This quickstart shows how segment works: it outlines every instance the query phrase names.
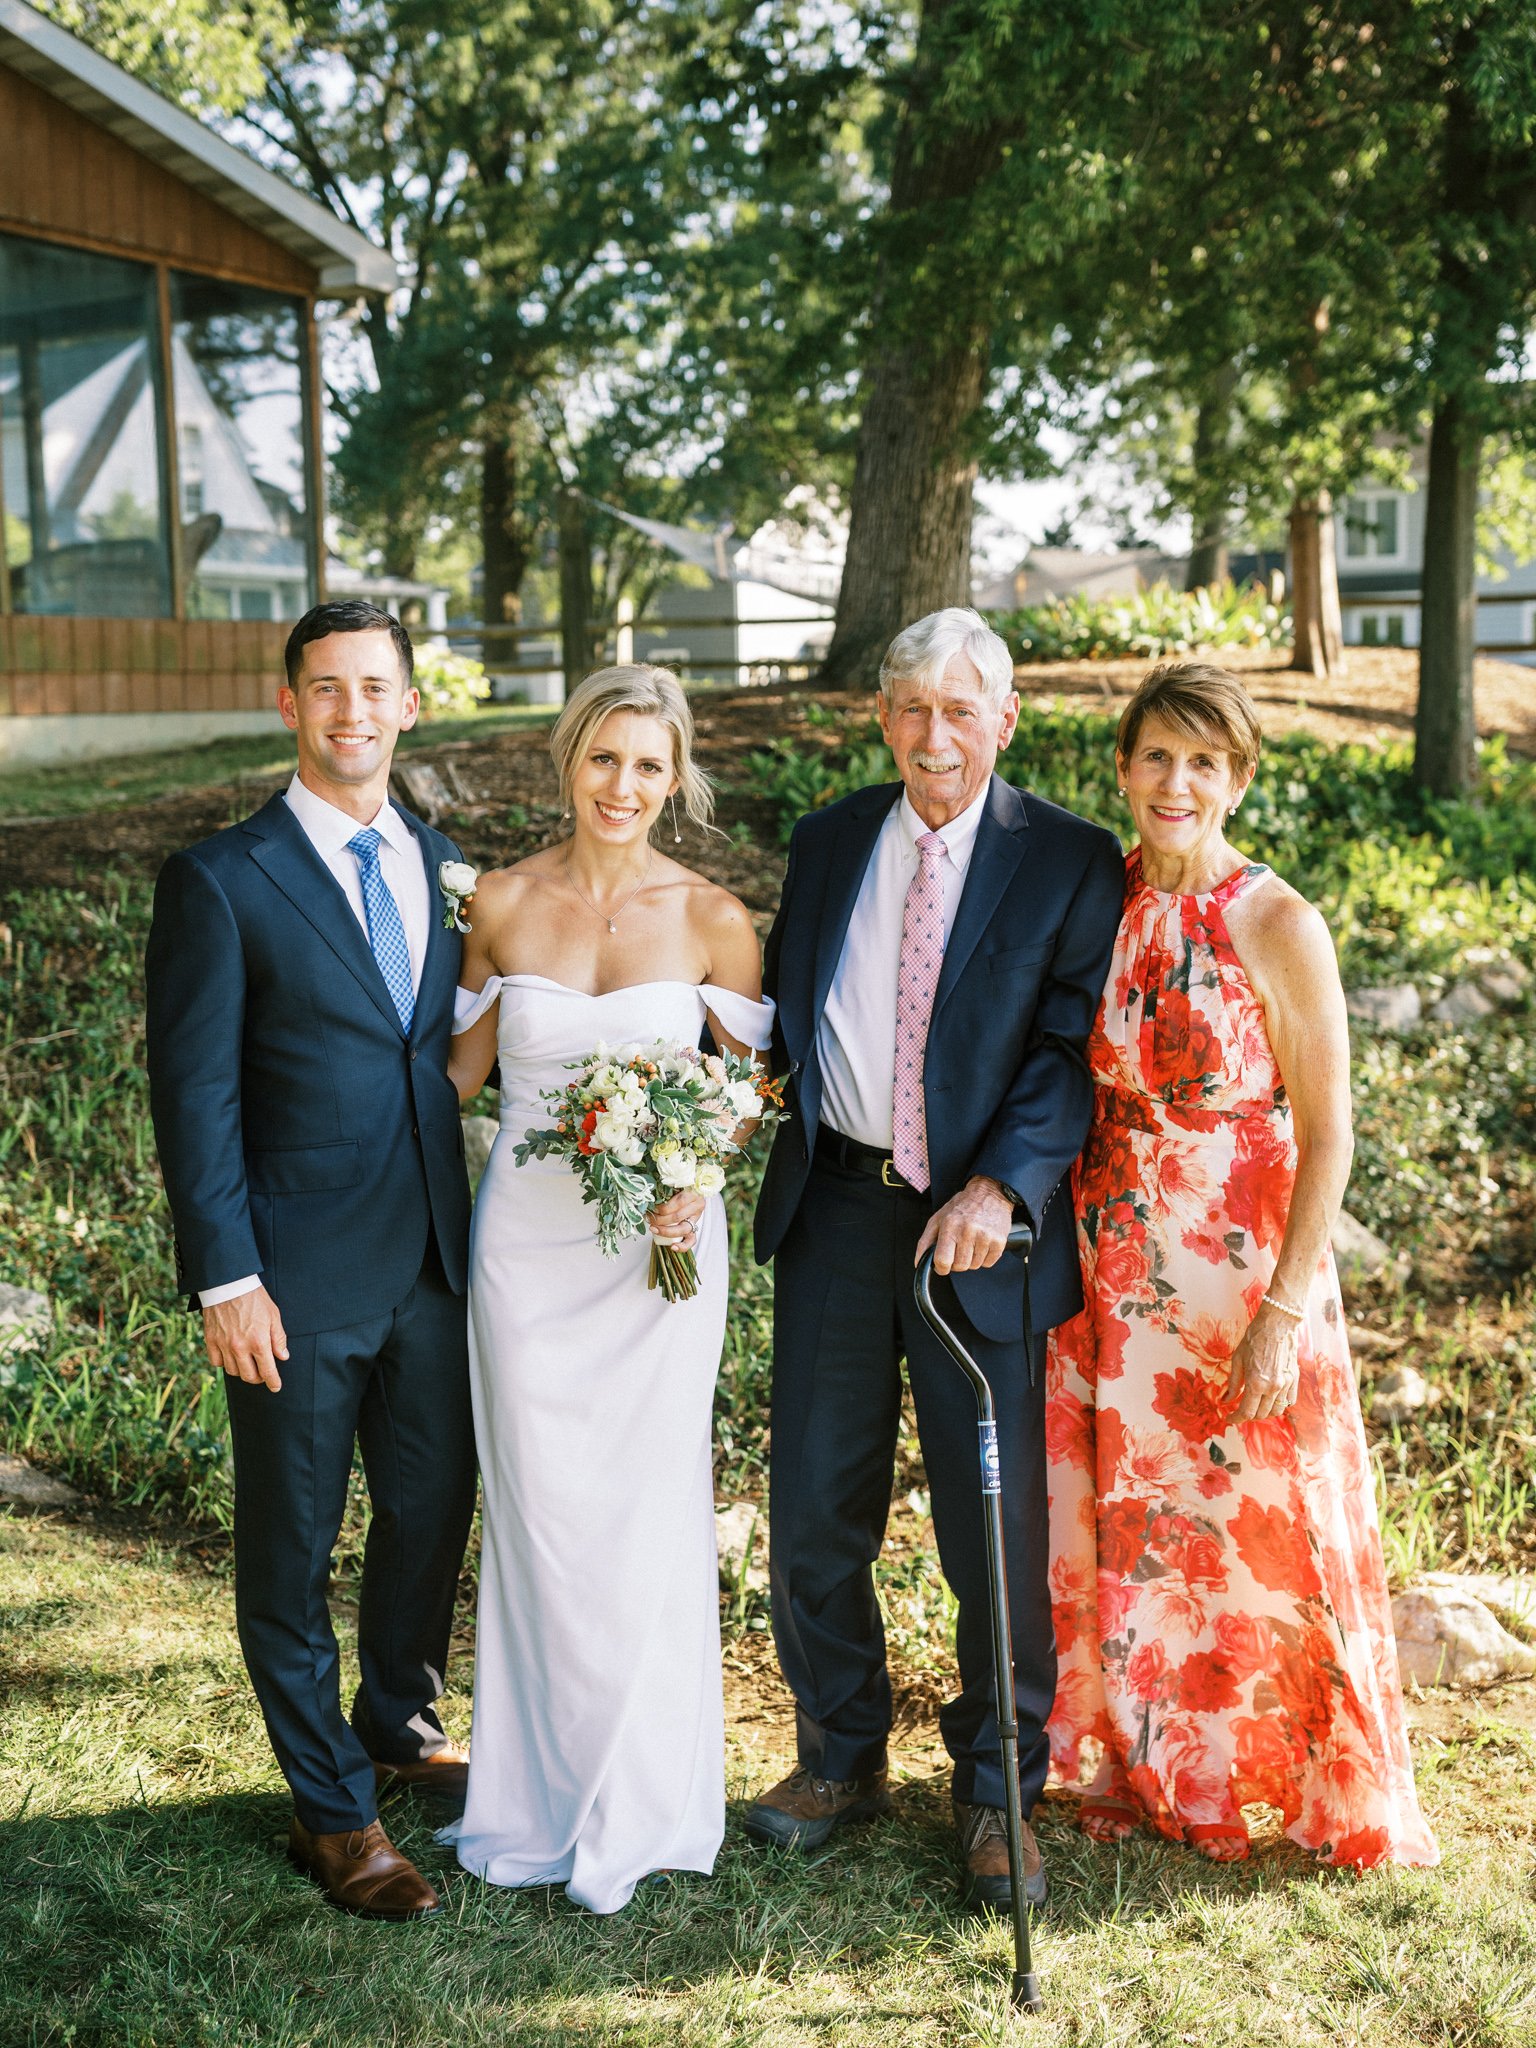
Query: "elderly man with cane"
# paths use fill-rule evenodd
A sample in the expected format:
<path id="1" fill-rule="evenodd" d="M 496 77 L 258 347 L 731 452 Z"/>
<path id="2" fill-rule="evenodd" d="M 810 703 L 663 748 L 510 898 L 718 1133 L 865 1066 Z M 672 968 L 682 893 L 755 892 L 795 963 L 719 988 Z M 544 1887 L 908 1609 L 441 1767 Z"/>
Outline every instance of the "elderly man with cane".
<path id="1" fill-rule="evenodd" d="M 813 1849 L 842 1825 L 886 1810 L 891 1694 L 873 1575 L 889 1509 L 905 1356 L 927 1475 L 941 1566 L 958 1602 L 959 1692 L 941 1711 L 968 1900 L 1006 1911 L 1010 1892 L 974 1396 L 914 1303 L 913 1269 L 931 1245 L 941 1308 L 996 1392 L 1023 1810 L 1027 1817 L 1043 1789 L 1056 1669 L 1049 1598 L 1043 1366 L 1044 1331 L 1078 1311 L 1081 1296 L 1070 1201 L 1058 1198 L 1089 1124 L 1091 1087 L 1083 1050 L 1102 990 L 1121 908 L 1123 859 L 1112 835 L 1005 783 L 994 772 L 1019 715 L 1008 648 L 975 612 L 952 607 L 900 633 L 882 663 L 878 712 L 901 782 L 862 790 L 797 825 L 766 959 L 765 987 L 778 1004 L 775 1049 L 793 1117 L 777 1132 L 755 1221 L 758 1259 L 776 1259 L 770 1527 L 773 1624 L 781 1666 L 797 1703 L 798 1767 L 749 1807 L 747 1831 L 765 1843 Z M 1033 1904 L 1046 1896 L 1041 1855 L 1025 1829 L 1026 1893 Z M 1031 1266 L 1005 1248 L 1016 1218 L 1033 1231 Z"/>

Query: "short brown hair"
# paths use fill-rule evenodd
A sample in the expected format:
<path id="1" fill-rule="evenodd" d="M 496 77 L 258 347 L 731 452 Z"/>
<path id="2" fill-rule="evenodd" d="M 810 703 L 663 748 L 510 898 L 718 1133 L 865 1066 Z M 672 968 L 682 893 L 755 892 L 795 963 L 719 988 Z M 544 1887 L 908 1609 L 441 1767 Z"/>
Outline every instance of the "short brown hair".
<path id="1" fill-rule="evenodd" d="M 1194 660 L 1161 663 L 1149 671 L 1122 712 L 1117 731 L 1116 750 L 1123 760 L 1131 757 L 1146 719 L 1153 715 L 1189 738 L 1201 740 L 1229 752 L 1238 774 L 1248 774 L 1257 767 L 1263 733 L 1249 693 L 1237 676 L 1213 663 Z"/>

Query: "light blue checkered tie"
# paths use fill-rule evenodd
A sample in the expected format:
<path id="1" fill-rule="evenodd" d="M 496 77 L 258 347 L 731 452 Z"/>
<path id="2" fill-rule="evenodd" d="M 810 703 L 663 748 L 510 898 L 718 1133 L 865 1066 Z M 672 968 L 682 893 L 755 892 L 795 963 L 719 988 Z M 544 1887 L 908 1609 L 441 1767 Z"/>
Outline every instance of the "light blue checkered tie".
<path id="1" fill-rule="evenodd" d="M 360 830 L 347 844 L 358 861 L 370 945 L 399 1016 L 402 1030 L 408 1033 L 412 1024 L 415 1002 L 410 956 L 398 905 L 382 875 L 379 858 L 381 834 L 371 826 Z"/>

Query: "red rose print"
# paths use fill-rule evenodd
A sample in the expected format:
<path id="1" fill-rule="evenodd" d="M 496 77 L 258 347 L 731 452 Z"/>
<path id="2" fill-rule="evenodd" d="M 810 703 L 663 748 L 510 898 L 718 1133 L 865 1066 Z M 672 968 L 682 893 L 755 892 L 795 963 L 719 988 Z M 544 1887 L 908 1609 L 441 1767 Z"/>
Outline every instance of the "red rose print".
<path id="1" fill-rule="evenodd" d="M 1236 1718 L 1230 1725 L 1236 1742 L 1232 1773 L 1234 1798 L 1239 1805 L 1260 1802 L 1282 1807 L 1292 1819 L 1300 1809 L 1300 1796 L 1296 1773 L 1305 1748 L 1285 1731 L 1278 1716 L 1265 1715 L 1254 1718 Z"/>
<path id="2" fill-rule="evenodd" d="M 1144 1294 L 1147 1275 L 1147 1262 L 1144 1254 L 1123 1236 L 1107 1234 L 1101 1231 L 1096 1264 L 1096 1293 L 1100 1299 L 1118 1305 L 1126 1300 L 1139 1298 Z"/>
<path id="3" fill-rule="evenodd" d="M 1251 1421 L 1242 1421 L 1237 1424 L 1251 1464 L 1264 1469 L 1285 1473 L 1297 1470 L 1296 1437 L 1294 1429 L 1286 1415 Z"/>
<path id="4" fill-rule="evenodd" d="M 1146 1547 L 1147 1510 L 1142 1503 L 1132 1500 L 1109 1503 L 1101 1510 L 1098 1532 L 1098 1559 L 1101 1570 L 1128 1574 L 1140 1559 Z"/>
<path id="5" fill-rule="evenodd" d="M 1187 1656 L 1179 1668 L 1176 1697 L 1183 1708 L 1192 1712 L 1219 1712 L 1239 1704 L 1240 1692 L 1235 1677 L 1218 1652 L 1198 1651 Z"/>
<path id="6" fill-rule="evenodd" d="M 1150 1703 L 1165 1696 L 1172 1674 L 1161 1642 L 1153 1642 L 1141 1646 L 1133 1652 L 1127 1663 L 1126 1676 L 1129 1689 L 1139 1700 Z"/>
<path id="7" fill-rule="evenodd" d="M 1223 1547 L 1216 1537 L 1208 1533 L 1195 1531 L 1163 1553 L 1167 1562 L 1193 1586 L 1221 1589 L 1226 1585 L 1228 1573 Z"/>
<path id="8" fill-rule="evenodd" d="M 1269 1667 L 1274 1654 L 1274 1637 L 1268 1621 L 1260 1617 L 1233 1611 L 1217 1615 L 1214 1625 L 1216 1643 L 1223 1658 L 1239 1682 L 1243 1682 Z"/>
<path id="9" fill-rule="evenodd" d="M 1246 1496 L 1229 1526 L 1240 1556 L 1260 1586 L 1300 1599 L 1312 1596 L 1322 1588 L 1304 1533 L 1284 1511 L 1276 1506 L 1262 1507 L 1252 1496 Z"/>
<path id="10" fill-rule="evenodd" d="M 1093 1412 L 1075 1394 L 1065 1393 L 1046 1401 L 1046 1442 L 1049 1459 L 1055 1464 L 1074 1466 L 1091 1473 L 1094 1466 L 1095 1435 Z"/>
<path id="11" fill-rule="evenodd" d="M 1286 1139 L 1265 1119 L 1246 1119 L 1238 1127 L 1236 1153 L 1228 1179 L 1225 1208 L 1233 1223 L 1249 1232 L 1260 1246 L 1277 1250 L 1285 1230 L 1294 1179 L 1294 1167 Z"/>
<path id="12" fill-rule="evenodd" d="M 1382 1827 L 1361 1827 L 1344 1836 L 1334 1845 L 1332 1859 L 1335 1864 L 1368 1869 L 1374 1867 L 1385 1859 L 1390 1852 L 1391 1840 L 1387 1830 Z"/>
<path id="13" fill-rule="evenodd" d="M 1180 1367 L 1175 1372 L 1155 1374 L 1153 1408 L 1180 1436 L 1193 1443 L 1203 1443 L 1223 1434 L 1228 1410 L 1223 1383 L 1213 1380 L 1207 1373 Z"/>

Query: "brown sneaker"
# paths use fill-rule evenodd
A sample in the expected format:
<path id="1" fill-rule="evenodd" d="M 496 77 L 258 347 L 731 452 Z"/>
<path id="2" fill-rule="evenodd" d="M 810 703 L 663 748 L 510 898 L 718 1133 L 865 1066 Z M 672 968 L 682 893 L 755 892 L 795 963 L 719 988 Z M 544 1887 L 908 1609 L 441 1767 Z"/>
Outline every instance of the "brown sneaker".
<path id="1" fill-rule="evenodd" d="M 364 1828 L 336 1833 L 313 1834 L 296 1816 L 291 1821 L 288 1858 L 323 1889 L 329 1902 L 340 1910 L 368 1920 L 405 1921 L 435 1917 L 443 1908 L 438 1894 L 406 1857 L 393 1847 L 377 1820 Z"/>
<path id="2" fill-rule="evenodd" d="M 777 1845 L 811 1850 L 826 1841 L 837 1826 L 885 1813 L 891 1809 L 884 1764 L 876 1772 L 854 1781 L 832 1781 L 815 1776 L 806 1766 L 797 1767 L 787 1778 L 757 1799 L 744 1815 L 744 1827 L 751 1837 Z"/>
<path id="3" fill-rule="evenodd" d="M 1006 1817 L 1001 1809 L 954 1801 L 954 1814 L 965 1864 L 961 1893 L 967 1903 L 1008 1916 L 1012 1908 Z M 1044 1906 L 1047 1895 L 1047 1883 L 1041 1853 L 1029 1823 L 1022 1824 L 1024 1895 L 1032 1907 Z"/>
<path id="4" fill-rule="evenodd" d="M 426 1757 L 408 1763 L 394 1764 L 374 1760 L 373 1766 L 377 1787 L 381 1790 L 391 1784 L 448 1796 L 462 1796 L 468 1791 L 469 1748 L 449 1742 Z"/>

